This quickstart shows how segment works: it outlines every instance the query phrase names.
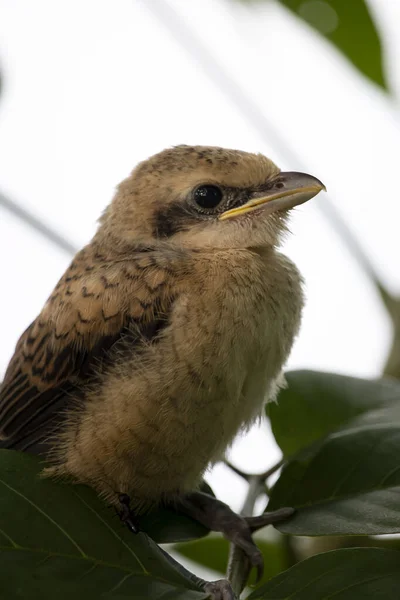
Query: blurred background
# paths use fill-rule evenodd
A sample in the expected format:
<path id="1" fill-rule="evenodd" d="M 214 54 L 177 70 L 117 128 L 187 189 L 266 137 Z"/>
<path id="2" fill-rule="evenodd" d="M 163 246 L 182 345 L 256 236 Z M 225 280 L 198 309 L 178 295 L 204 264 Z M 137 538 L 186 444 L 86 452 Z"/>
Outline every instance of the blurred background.
<path id="1" fill-rule="evenodd" d="M 399 94 L 400 90 L 400 3 L 393 0 L 306 0 L 84 0 L 0 0 L 0 270 L 0 380 L 19 336 L 37 314 L 76 250 L 87 242 L 95 231 L 97 218 L 112 197 L 115 186 L 141 160 L 166 147 L 182 143 L 224 146 L 266 154 L 285 170 L 307 170 L 325 183 L 329 192 L 293 211 L 292 232 L 283 249 L 297 263 L 306 280 L 307 303 L 302 328 L 287 368 L 312 368 L 365 377 L 381 374 L 391 343 L 392 323 L 380 295 L 400 293 L 400 274 L 398 269 L 400 200 L 397 185 L 400 144 Z M 230 459 L 245 471 L 263 471 L 280 456 L 264 422 L 234 444 Z M 237 510 L 242 505 L 246 484 L 223 464 L 216 466 L 207 478 L 217 495 Z"/>

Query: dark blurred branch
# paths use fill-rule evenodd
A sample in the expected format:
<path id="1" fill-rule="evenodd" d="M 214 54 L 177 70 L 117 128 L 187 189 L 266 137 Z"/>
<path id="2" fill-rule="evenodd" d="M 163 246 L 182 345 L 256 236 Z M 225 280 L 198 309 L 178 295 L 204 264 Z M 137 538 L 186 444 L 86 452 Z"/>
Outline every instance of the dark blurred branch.
<path id="1" fill-rule="evenodd" d="M 392 328 L 392 340 L 391 347 L 389 351 L 383 371 L 383 375 L 394 377 L 400 380 L 400 298 L 389 297 L 385 304 L 391 318 L 393 327 Z"/>
<path id="2" fill-rule="evenodd" d="M 234 465 L 228 460 L 226 459 L 225 458 L 222 462 L 228 467 L 236 474 L 247 481 L 249 481 L 250 476 L 249 474 L 244 472 Z"/>
<path id="3" fill-rule="evenodd" d="M 280 460 L 271 467 L 265 471 L 259 474 L 250 474 L 243 471 L 231 463 L 229 460 L 225 459 L 221 461 L 235 473 L 247 481 L 249 481 L 252 479 L 257 479 L 264 484 L 267 479 L 284 465 L 286 460 L 285 458 L 281 458 Z"/>
<path id="4" fill-rule="evenodd" d="M 285 458 L 281 458 L 280 460 L 271 467 L 259 475 L 260 479 L 263 481 L 265 481 L 285 464 L 286 460 Z"/>
<path id="5" fill-rule="evenodd" d="M 0 206 L 22 221 L 32 229 L 44 237 L 49 241 L 64 251 L 73 256 L 77 252 L 77 248 L 56 231 L 42 222 L 40 219 L 8 197 L 0 191 Z M 3 90 L 3 81 L 2 74 L 0 71 L 0 95 Z"/>
<path id="6" fill-rule="evenodd" d="M 21 220 L 32 229 L 43 236 L 49 241 L 64 251 L 73 256 L 77 251 L 76 247 L 53 229 L 46 225 L 37 217 L 0 192 L 0 207 L 4 208 L 14 216 Z"/>

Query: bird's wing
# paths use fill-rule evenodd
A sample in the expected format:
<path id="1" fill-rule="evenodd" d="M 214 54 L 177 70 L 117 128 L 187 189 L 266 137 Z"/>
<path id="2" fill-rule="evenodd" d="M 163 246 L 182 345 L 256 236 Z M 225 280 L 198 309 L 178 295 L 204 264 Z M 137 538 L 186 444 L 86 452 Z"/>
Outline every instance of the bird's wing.
<path id="1" fill-rule="evenodd" d="M 42 448 L 44 439 L 60 418 L 67 405 L 72 392 L 76 392 L 103 367 L 110 355 L 110 349 L 117 344 L 128 344 L 132 352 L 137 345 L 154 338 L 166 322 L 173 300 L 171 281 L 173 277 L 166 260 L 158 261 L 149 253 L 139 253 L 128 260 L 112 264 L 92 265 L 84 256 L 74 261 L 58 284 L 37 319 L 28 327 L 19 340 L 0 389 L 0 447 L 15 448 L 39 453 L 48 447 Z"/>

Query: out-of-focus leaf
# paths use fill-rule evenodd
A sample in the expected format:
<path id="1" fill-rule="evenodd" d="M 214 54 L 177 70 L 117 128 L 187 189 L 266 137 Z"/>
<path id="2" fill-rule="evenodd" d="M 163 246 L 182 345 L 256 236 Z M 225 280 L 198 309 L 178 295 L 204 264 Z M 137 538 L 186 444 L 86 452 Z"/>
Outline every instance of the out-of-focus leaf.
<path id="1" fill-rule="evenodd" d="M 338 550 L 318 555 L 301 562 L 268 582 L 249 596 L 248 600 L 295 600 L 326 600 L 330 599 L 341 600 L 397 600 L 399 596 L 400 576 L 400 553 L 390 550 L 367 548 Z"/>
<path id="2" fill-rule="evenodd" d="M 267 414 L 270 418 L 273 433 L 277 442 L 285 456 L 289 456 L 318 440 L 356 416 L 380 407 L 400 400 L 400 382 L 391 379 L 367 380 L 334 374 L 314 371 L 302 370 L 289 372 L 286 375 L 288 387 L 280 392 L 277 404 L 271 403 L 267 405 Z"/>
<path id="3" fill-rule="evenodd" d="M 293 506 L 297 512 L 289 519 L 275 526 L 282 532 L 300 535 L 322 535 L 383 534 L 400 532 L 400 403 L 391 406 L 369 411 L 346 424 L 345 428 L 329 435 L 324 441 L 293 459 L 283 470 L 271 494 L 268 511 L 282 506 Z"/>
<path id="4" fill-rule="evenodd" d="M 388 89 L 387 83 L 383 67 L 383 58 L 382 45 L 379 32 L 372 18 L 366 1 L 362 0 L 277 0 L 283 5 L 332 43 L 362 74 L 384 89 Z M 255 0 L 241 0 L 248 3 Z"/>
<path id="5" fill-rule="evenodd" d="M 193 542 L 177 544 L 173 547 L 179 554 L 207 568 L 217 571 L 223 575 L 226 571 L 229 553 L 229 543 L 225 538 L 213 535 Z M 265 567 L 262 581 L 266 581 L 288 568 L 289 563 L 281 537 L 275 540 L 266 540 L 255 535 L 254 538 L 259 548 L 263 554 Z"/>
<path id="6" fill-rule="evenodd" d="M 197 579 L 194 575 L 183 573 L 171 565 L 157 545 L 144 533 L 133 535 L 97 497 L 93 491 L 85 486 L 78 486 L 56 483 L 39 477 L 40 462 L 32 456 L 7 450 L 0 450 L 0 596 L 8 599 L 19 598 L 51 598 L 63 596 L 94 599 L 102 596 L 116 598 L 164 598 L 168 595 L 175 598 L 207 598 L 200 590 Z"/>

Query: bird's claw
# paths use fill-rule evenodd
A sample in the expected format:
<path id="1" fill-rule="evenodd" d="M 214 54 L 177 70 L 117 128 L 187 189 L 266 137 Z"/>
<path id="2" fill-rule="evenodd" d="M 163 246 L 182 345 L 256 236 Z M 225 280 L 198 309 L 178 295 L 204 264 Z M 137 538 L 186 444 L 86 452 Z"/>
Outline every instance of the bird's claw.
<path id="1" fill-rule="evenodd" d="M 228 580 L 222 579 L 214 582 L 207 582 L 204 587 L 204 591 L 209 594 L 210 594 L 211 600 L 238 600 Z"/>
<path id="2" fill-rule="evenodd" d="M 128 528 L 131 532 L 137 534 L 139 531 L 139 526 L 136 517 L 132 511 L 130 507 L 130 499 L 128 495 L 124 493 L 119 493 L 118 498 L 121 508 L 118 512 L 117 510 L 119 516 L 121 520 Z"/>
<path id="3" fill-rule="evenodd" d="M 237 546 L 242 549 L 248 559 L 251 566 L 257 570 L 257 583 L 262 579 L 264 571 L 264 561 L 263 556 L 252 538 L 252 533 L 268 525 L 287 519 L 295 512 L 293 508 L 285 507 L 275 511 L 263 514 L 257 517 L 242 517 L 235 515 L 235 519 L 229 519 L 224 525 L 222 532 L 227 539 Z"/>
<path id="4" fill-rule="evenodd" d="M 291 508 L 282 508 L 276 511 L 265 513 L 258 517 L 243 517 L 232 511 L 229 506 L 213 497 L 201 492 L 193 492 L 186 495 L 181 501 L 180 507 L 183 512 L 212 530 L 220 532 L 232 543 L 241 549 L 247 557 L 250 565 L 257 570 L 257 583 L 262 578 L 264 569 L 264 562 L 262 554 L 253 540 L 252 533 L 268 525 L 290 517 L 295 511 Z"/>
<path id="5" fill-rule="evenodd" d="M 260 550 L 259 550 L 254 543 L 255 547 L 254 550 L 248 558 L 252 567 L 256 569 L 256 583 L 260 582 L 264 574 L 264 559 L 262 554 Z"/>
<path id="6" fill-rule="evenodd" d="M 252 568 L 255 568 L 257 573 L 256 581 L 257 583 L 262 579 L 264 571 L 264 561 L 263 556 L 252 538 L 251 531 L 244 518 L 241 524 L 237 522 L 234 529 L 227 528 L 222 531 L 223 535 L 232 543 L 241 549 L 246 556 Z M 236 528 L 237 524 L 240 526 Z"/>

